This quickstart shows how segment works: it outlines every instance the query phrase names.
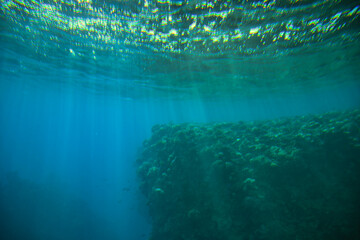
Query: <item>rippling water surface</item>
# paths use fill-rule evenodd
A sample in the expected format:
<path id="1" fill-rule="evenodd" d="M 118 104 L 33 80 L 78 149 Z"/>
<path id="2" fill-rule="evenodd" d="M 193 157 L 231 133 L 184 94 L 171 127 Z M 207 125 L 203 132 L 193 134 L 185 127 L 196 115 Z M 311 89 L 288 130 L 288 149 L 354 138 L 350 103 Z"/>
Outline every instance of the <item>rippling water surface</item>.
<path id="1" fill-rule="evenodd" d="M 222 96 L 231 94 L 244 95 L 259 95 L 265 92 L 279 92 L 300 91 L 327 86 L 337 86 L 358 81 L 360 61 L 359 25 L 360 6 L 358 1 L 327 0 L 323 1 L 301 0 L 267 0 L 263 1 L 241 0 L 92 0 L 5 0 L 0 2 L 0 39 L 2 74 L 10 78 L 22 79 L 24 75 L 31 84 L 39 84 L 50 83 L 80 86 L 95 92 L 119 94 L 124 97 L 167 96 L 185 97 L 190 96 Z"/>

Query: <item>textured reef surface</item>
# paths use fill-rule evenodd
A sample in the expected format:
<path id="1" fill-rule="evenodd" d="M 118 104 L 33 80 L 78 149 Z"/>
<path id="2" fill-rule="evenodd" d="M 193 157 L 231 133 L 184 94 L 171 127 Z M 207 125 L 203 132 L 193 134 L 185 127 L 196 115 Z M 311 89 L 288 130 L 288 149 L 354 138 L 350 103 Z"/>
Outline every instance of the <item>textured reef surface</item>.
<path id="1" fill-rule="evenodd" d="M 335 112 L 318 115 L 311 115 L 251 122 L 195 124 L 170 124 L 153 126 L 152 137 L 144 142 L 142 153 L 138 160 L 138 174 L 141 180 L 141 190 L 148 199 L 149 210 L 153 221 L 152 240 L 203 240 L 282 239 L 360 239 L 360 176 L 360 110 L 343 112 Z"/>

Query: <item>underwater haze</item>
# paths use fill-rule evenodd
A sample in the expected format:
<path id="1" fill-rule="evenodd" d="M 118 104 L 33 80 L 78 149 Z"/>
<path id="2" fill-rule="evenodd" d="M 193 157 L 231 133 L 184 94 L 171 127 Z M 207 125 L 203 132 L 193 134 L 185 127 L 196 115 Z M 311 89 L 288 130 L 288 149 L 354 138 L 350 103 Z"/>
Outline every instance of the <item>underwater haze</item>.
<path id="1" fill-rule="evenodd" d="M 356 239 L 360 237 L 359 180 L 360 162 L 360 5 L 358 1 L 335 0 L 318 1 L 314 0 L 61 0 L 1 0 L 0 5 L 0 239 L 9 240 L 25 239 L 94 240 L 236 240 L 275 239 Z"/>

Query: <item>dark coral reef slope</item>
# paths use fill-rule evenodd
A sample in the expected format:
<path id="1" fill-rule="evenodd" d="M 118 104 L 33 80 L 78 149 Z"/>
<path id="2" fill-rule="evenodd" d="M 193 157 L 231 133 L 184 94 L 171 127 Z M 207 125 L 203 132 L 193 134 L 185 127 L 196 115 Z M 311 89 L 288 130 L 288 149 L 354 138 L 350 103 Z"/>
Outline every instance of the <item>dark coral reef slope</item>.
<path id="1" fill-rule="evenodd" d="M 144 143 L 142 154 L 138 160 L 138 174 L 141 180 L 141 189 L 148 199 L 149 210 L 153 220 L 152 240 L 190 240 L 295 239 L 360 239 L 360 176 L 360 110 L 347 111 L 252 122 L 197 124 L 170 124 L 153 126 L 152 137 Z"/>

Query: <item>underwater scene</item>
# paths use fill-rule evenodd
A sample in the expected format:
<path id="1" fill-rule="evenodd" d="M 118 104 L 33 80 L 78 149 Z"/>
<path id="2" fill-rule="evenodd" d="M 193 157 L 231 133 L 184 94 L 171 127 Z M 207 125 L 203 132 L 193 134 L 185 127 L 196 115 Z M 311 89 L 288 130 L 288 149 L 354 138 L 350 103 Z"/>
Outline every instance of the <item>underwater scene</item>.
<path id="1" fill-rule="evenodd" d="M 360 239 L 360 1 L 346 0 L 0 0 L 0 240 L 259 240 Z"/>

